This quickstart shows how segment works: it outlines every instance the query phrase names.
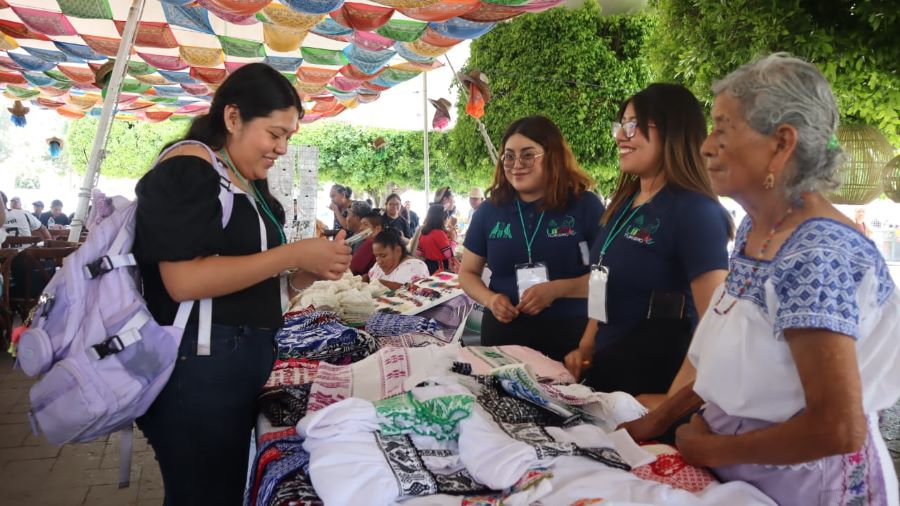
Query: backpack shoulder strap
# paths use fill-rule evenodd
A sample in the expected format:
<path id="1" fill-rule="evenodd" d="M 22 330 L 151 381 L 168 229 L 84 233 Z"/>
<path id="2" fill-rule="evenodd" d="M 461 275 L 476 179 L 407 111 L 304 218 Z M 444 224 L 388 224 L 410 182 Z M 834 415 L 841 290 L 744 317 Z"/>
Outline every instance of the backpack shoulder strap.
<path id="1" fill-rule="evenodd" d="M 214 151 L 206 144 L 195 140 L 187 139 L 175 143 L 164 150 L 160 154 L 154 162 L 153 166 L 155 166 L 166 156 L 175 149 L 179 147 L 192 144 L 201 146 L 206 149 L 210 157 L 211 164 L 219 175 L 220 179 L 220 187 L 218 196 L 222 209 L 222 227 L 225 228 L 230 220 L 233 207 L 233 193 L 241 191 L 231 183 L 227 170 L 223 167 Z"/>

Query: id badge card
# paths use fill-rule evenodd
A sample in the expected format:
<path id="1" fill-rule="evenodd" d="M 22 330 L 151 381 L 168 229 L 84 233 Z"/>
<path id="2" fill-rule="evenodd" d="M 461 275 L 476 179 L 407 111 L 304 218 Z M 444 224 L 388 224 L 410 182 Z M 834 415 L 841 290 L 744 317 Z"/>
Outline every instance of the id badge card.
<path id="1" fill-rule="evenodd" d="M 542 262 L 536 262 L 516 265 L 516 276 L 519 299 L 521 299 L 525 291 L 532 286 L 549 281 L 548 270 L 546 263 Z"/>
<path id="2" fill-rule="evenodd" d="M 589 280 L 588 309 L 588 314 L 589 318 L 594 319 L 602 323 L 608 323 L 607 308 L 607 288 L 609 271 L 607 267 L 600 265 L 592 268 Z"/>

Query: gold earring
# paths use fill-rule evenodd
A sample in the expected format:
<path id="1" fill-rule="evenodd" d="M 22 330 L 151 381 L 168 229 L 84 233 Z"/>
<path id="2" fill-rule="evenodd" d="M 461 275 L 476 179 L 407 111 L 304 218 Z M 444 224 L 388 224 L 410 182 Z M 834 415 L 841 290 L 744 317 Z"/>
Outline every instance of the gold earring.
<path id="1" fill-rule="evenodd" d="M 769 172 L 764 181 L 763 186 L 766 190 L 770 190 L 774 188 L 775 184 L 775 179 L 774 174 L 773 172 Z"/>

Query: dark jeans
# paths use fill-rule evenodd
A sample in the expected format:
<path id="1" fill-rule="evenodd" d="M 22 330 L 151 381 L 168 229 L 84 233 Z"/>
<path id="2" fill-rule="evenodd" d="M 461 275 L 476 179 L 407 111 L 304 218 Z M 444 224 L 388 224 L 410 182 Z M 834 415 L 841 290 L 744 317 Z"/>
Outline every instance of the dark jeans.
<path id="1" fill-rule="evenodd" d="M 486 346 L 515 345 L 522 345 L 535 349 L 555 360 L 562 361 L 567 353 L 577 348 L 588 321 L 587 317 L 555 318 L 547 318 L 540 315 L 534 316 L 522 314 L 511 322 L 506 324 L 499 322 L 488 309 L 485 309 L 481 329 L 481 345 Z"/>
<path id="2" fill-rule="evenodd" d="M 274 331 L 234 326 L 212 325 L 211 356 L 197 356 L 197 326 L 189 326 L 185 331 L 179 351 L 179 358 L 169 381 L 145 415 L 138 420 L 138 426 L 145 434 L 156 455 L 164 482 L 165 506 L 190 506 L 215 504 L 221 506 L 242 504 L 247 472 L 251 433 L 257 418 L 256 400 L 271 371 L 275 359 Z"/>

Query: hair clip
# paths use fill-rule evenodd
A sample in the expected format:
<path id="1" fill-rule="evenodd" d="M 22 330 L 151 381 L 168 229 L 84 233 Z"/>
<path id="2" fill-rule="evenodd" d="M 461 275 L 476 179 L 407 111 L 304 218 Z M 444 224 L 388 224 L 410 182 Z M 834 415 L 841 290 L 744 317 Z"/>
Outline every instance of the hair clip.
<path id="1" fill-rule="evenodd" d="M 827 145 L 827 150 L 832 151 L 836 150 L 840 148 L 840 145 L 836 135 L 833 134 L 829 139 Z"/>

